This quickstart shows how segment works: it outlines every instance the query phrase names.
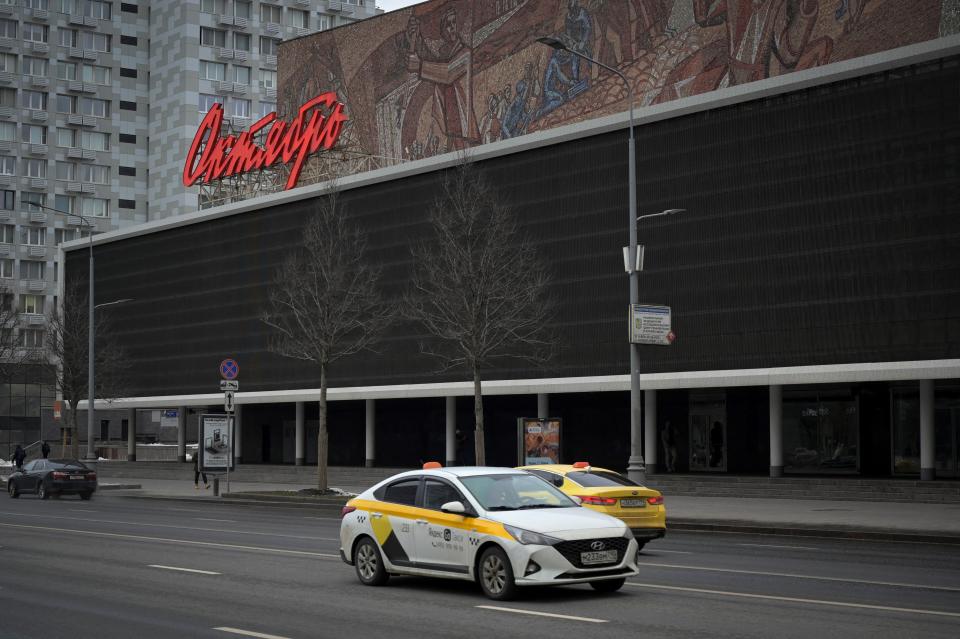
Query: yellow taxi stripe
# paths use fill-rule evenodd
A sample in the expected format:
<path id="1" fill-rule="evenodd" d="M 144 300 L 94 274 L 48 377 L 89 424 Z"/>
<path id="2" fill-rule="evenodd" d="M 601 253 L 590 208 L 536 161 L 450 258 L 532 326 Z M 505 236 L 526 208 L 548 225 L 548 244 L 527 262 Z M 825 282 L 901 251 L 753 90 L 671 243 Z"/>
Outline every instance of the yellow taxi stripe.
<path id="1" fill-rule="evenodd" d="M 364 511 L 380 513 L 386 517 L 402 517 L 412 519 L 424 519 L 431 524 L 468 531 L 475 531 L 479 534 L 499 537 L 507 539 L 512 539 L 501 523 L 479 518 L 466 518 L 460 515 L 448 513 L 406 505 L 370 500 L 353 499 L 348 504 Z M 371 517 L 371 524 L 382 520 Z M 380 534 L 374 524 L 374 530 L 379 539 Z M 390 526 L 387 522 L 387 532 L 384 537 L 389 533 Z"/>

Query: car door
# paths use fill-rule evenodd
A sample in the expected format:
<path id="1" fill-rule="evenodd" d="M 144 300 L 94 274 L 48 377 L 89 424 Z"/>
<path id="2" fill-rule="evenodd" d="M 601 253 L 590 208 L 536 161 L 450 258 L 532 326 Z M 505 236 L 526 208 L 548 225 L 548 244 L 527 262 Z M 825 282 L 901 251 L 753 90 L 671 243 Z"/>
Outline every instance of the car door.
<path id="1" fill-rule="evenodd" d="M 442 479 L 429 477 L 424 479 L 421 496 L 422 515 L 417 519 L 415 531 L 417 554 L 417 567 L 460 574 L 468 574 L 470 544 L 467 540 L 467 526 L 471 518 L 463 515 L 441 512 L 441 506 L 447 502 L 460 501 L 469 509 L 470 504 L 453 484 Z"/>
<path id="2" fill-rule="evenodd" d="M 34 460 L 24 467 L 25 478 L 22 489 L 31 490 L 29 491 L 37 492 L 41 483 L 45 472 L 47 463 L 46 460 Z"/>
<path id="3" fill-rule="evenodd" d="M 379 501 L 370 511 L 370 524 L 380 548 L 388 561 L 397 567 L 412 567 L 416 561 L 416 545 L 414 533 L 415 520 L 420 512 L 416 505 L 421 483 L 421 476 L 400 479 L 386 486 L 378 497 Z"/>

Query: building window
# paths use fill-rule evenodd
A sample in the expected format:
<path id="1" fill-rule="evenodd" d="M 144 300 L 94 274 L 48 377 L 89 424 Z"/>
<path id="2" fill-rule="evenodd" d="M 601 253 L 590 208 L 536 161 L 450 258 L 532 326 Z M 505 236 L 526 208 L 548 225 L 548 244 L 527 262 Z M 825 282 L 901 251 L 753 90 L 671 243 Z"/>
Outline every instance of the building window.
<path id="1" fill-rule="evenodd" d="M 95 65 L 90 65 L 84 64 L 82 71 L 82 81 L 108 86 L 111 84 L 111 69 L 107 67 Z"/>
<path id="2" fill-rule="evenodd" d="M 231 110 L 231 116 L 239 118 L 250 118 L 250 110 L 251 100 L 234 98 L 230 100 Z"/>
<path id="3" fill-rule="evenodd" d="M 17 56 L 14 54 L 0 53 L 0 71 L 5 72 L 16 73 L 17 69 Z M 25 68 L 24 72 L 26 72 Z"/>
<path id="4" fill-rule="evenodd" d="M 121 110 L 133 111 L 137 111 L 137 103 L 133 101 L 126 101 L 120 100 L 119 106 Z"/>
<path id="5" fill-rule="evenodd" d="M 0 262 L 0 278 L 10 279 L 13 278 L 13 269 L 14 259 L 2 259 Z"/>
<path id="6" fill-rule="evenodd" d="M 30 246 L 45 246 L 46 229 L 41 227 L 22 227 L 22 244 Z"/>
<path id="7" fill-rule="evenodd" d="M 39 110 L 47 110 L 47 93 L 43 92 L 23 90 L 23 106 L 28 109 Z"/>
<path id="8" fill-rule="evenodd" d="M 23 61 L 23 72 L 25 75 L 41 77 L 46 77 L 48 72 L 48 63 L 47 59 L 24 56 Z"/>
<path id="9" fill-rule="evenodd" d="M 0 209 L 5 210 L 13 210 L 15 207 L 15 191 L 11 190 L 2 190 L 0 193 Z"/>
<path id="10" fill-rule="evenodd" d="M 82 114 L 99 118 L 105 118 L 109 116 L 109 101 L 94 98 L 82 97 L 80 100 L 80 111 Z"/>
<path id="11" fill-rule="evenodd" d="M 204 13 L 217 14 L 224 14 L 224 0 L 201 0 L 200 7 L 200 11 Z"/>
<path id="12" fill-rule="evenodd" d="M 276 71 L 263 69 L 260 69 L 259 73 L 260 79 L 260 89 L 277 89 L 277 76 Z"/>
<path id="13" fill-rule="evenodd" d="M 42 25 L 30 23 L 23 23 L 23 38 L 25 41 L 46 43 L 48 42 L 48 28 L 46 25 Z"/>
<path id="14" fill-rule="evenodd" d="M 112 17 L 112 10 L 111 3 L 103 0 L 84 0 L 82 4 L 82 15 L 102 20 L 110 20 Z"/>
<path id="15" fill-rule="evenodd" d="M 43 207 L 45 204 L 45 193 L 25 192 L 21 192 L 21 205 L 27 212 L 43 212 Z"/>
<path id="16" fill-rule="evenodd" d="M 119 141 L 122 143 L 129 143 L 136 144 L 137 140 L 136 135 L 132 134 L 128 134 L 120 133 L 119 136 Z"/>
<path id="17" fill-rule="evenodd" d="M 201 45 L 213 47 L 226 47 L 226 32 L 221 30 L 201 27 L 200 34 Z"/>
<path id="18" fill-rule="evenodd" d="M 250 85 L 250 67 L 236 65 L 233 68 L 234 72 L 233 82 L 239 84 L 246 85 Z"/>
<path id="19" fill-rule="evenodd" d="M 56 194 L 54 200 L 54 208 L 58 211 L 68 214 L 74 213 L 74 197 L 62 194 Z M 72 177 L 73 173 L 72 165 L 71 165 L 69 171 Z M 62 163 L 66 165 L 70 163 Z M 59 167 L 60 163 L 58 163 L 58 169 Z"/>
<path id="20" fill-rule="evenodd" d="M 200 113 L 205 113 L 211 110 L 215 104 L 223 104 L 224 100 L 219 96 L 207 94 L 200 94 L 199 99 L 199 109 Z"/>
<path id="21" fill-rule="evenodd" d="M 309 12 L 295 9 L 287 8 L 287 25 L 292 27 L 301 28 L 309 28 Z"/>
<path id="22" fill-rule="evenodd" d="M 8 156 L 0 156 L 0 175 L 6 175 L 11 176 L 16 175 L 15 166 L 16 158 Z"/>
<path id="23" fill-rule="evenodd" d="M 121 2 L 121 11 L 131 13 L 138 14 L 138 5 L 130 3 L 125 3 Z"/>
<path id="24" fill-rule="evenodd" d="M 127 166 L 118 166 L 119 175 L 124 176 L 136 176 L 136 168 Z"/>
<path id="25" fill-rule="evenodd" d="M 84 164 L 77 165 L 76 174 L 79 181 L 97 184 L 109 184 L 109 167 L 104 165 Z"/>
<path id="26" fill-rule="evenodd" d="M 33 314 L 42 314 L 44 305 L 44 297 L 38 295 L 22 294 L 20 300 L 20 310 L 22 313 Z"/>
<path id="27" fill-rule="evenodd" d="M 22 328 L 19 330 L 20 340 L 20 346 L 24 348 L 41 348 L 43 345 L 43 333 L 42 329 L 36 329 Z"/>
<path id="28" fill-rule="evenodd" d="M 71 114 L 76 113 L 76 108 L 77 100 L 75 96 L 57 94 L 56 99 L 56 110 L 58 113 Z"/>
<path id="29" fill-rule="evenodd" d="M 36 9 L 47 10 L 49 5 L 48 0 L 23 0 L 23 5 L 27 8 Z M 8 2 L 8 4 L 13 4 L 13 2 Z"/>
<path id="30" fill-rule="evenodd" d="M 249 19 L 252 17 L 252 3 L 248 0 L 234 0 L 234 16 L 242 18 Z"/>
<path id="31" fill-rule="evenodd" d="M 20 278 L 30 280 L 43 280 L 45 272 L 45 262 L 41 261 L 27 260 L 21 260 L 20 265 Z"/>
<path id="32" fill-rule="evenodd" d="M 319 15 L 319 30 L 327 30 L 333 28 L 335 25 L 333 16 L 323 15 Z"/>
<path id="33" fill-rule="evenodd" d="M 86 216 L 103 218 L 108 216 L 108 200 L 99 198 L 81 198 L 81 209 L 80 213 Z"/>
<path id="34" fill-rule="evenodd" d="M 77 64 L 75 63 L 59 61 L 57 65 L 57 75 L 58 79 L 71 81 L 77 79 Z"/>
<path id="35" fill-rule="evenodd" d="M 40 126 L 24 124 L 21 129 L 21 141 L 26 143 L 35 144 L 47 144 L 47 128 L 43 126 Z"/>
<path id="36" fill-rule="evenodd" d="M 224 63 L 220 63 L 201 60 L 199 68 L 199 75 L 200 79 L 215 81 L 221 81 L 225 79 L 226 71 L 226 66 Z"/>
<path id="37" fill-rule="evenodd" d="M 0 37 L 9 38 L 17 38 L 18 24 L 17 20 L 0 19 Z"/>
<path id="38" fill-rule="evenodd" d="M 56 180 L 70 181 L 75 180 L 76 165 L 71 162 L 66 162 L 58 161 L 56 164 Z M 60 198 L 67 196 L 56 195 L 54 208 L 60 211 L 69 212 L 59 206 Z"/>
<path id="39" fill-rule="evenodd" d="M 63 147 L 72 148 L 76 146 L 75 142 L 76 138 L 76 131 L 72 129 L 62 128 L 57 128 L 57 145 Z"/>
<path id="40" fill-rule="evenodd" d="M 14 225 L 0 225 L 0 243 L 10 244 L 14 243 L 15 231 Z"/>
<path id="41" fill-rule="evenodd" d="M 138 42 L 138 38 L 134 36 L 120 35 L 120 41 L 122 45 L 126 45 L 137 46 Z"/>
<path id="42" fill-rule="evenodd" d="M 10 88 L 0 88 L 0 106 L 5 106 L 12 107 L 16 106 L 16 89 Z"/>
<path id="43" fill-rule="evenodd" d="M 16 123 L 4 121 L 0 121 L 0 141 L 16 141 Z"/>
<path id="44" fill-rule="evenodd" d="M 37 159 L 23 159 L 24 176 L 32 178 L 46 178 L 47 174 L 47 160 Z"/>
<path id="45" fill-rule="evenodd" d="M 90 131 L 81 131 L 81 147 L 85 149 L 97 151 L 110 151 L 110 133 Z"/>
<path id="46" fill-rule="evenodd" d="M 138 74 L 137 69 L 125 68 L 120 68 L 120 76 L 128 78 L 137 78 Z"/>
<path id="47" fill-rule="evenodd" d="M 71 241 L 77 239 L 89 237 L 89 231 L 76 229 L 55 229 L 55 242 L 57 246 L 65 242 Z"/>
<path id="48" fill-rule="evenodd" d="M 251 50 L 251 35 L 235 32 L 233 35 L 234 49 L 250 52 Z"/>
<path id="49" fill-rule="evenodd" d="M 277 52 L 279 40 L 262 36 L 260 38 L 260 53 L 263 55 L 277 55 Z"/>
<path id="50" fill-rule="evenodd" d="M 260 18 L 261 22 L 268 23 L 281 24 L 282 8 L 277 6 L 261 3 L 260 8 Z"/>
<path id="51" fill-rule="evenodd" d="M 135 200 L 127 199 L 119 199 L 118 204 L 119 208 L 124 209 L 136 209 L 136 204 Z"/>
<path id="52" fill-rule="evenodd" d="M 260 116 L 261 118 L 276 112 L 276 103 L 268 102 L 260 102 Z"/>

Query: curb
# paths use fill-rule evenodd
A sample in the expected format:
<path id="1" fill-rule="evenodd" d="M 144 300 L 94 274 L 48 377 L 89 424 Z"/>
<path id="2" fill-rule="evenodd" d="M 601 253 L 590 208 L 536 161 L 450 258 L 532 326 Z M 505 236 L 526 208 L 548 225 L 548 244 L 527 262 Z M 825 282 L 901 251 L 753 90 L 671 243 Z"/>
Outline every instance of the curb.
<path id="1" fill-rule="evenodd" d="M 720 522 L 691 519 L 667 519 L 667 531 L 719 533 L 734 533 L 764 535 L 835 539 L 844 539 L 868 541 L 888 541 L 956 545 L 960 545 L 960 534 L 946 532 L 937 532 L 925 533 L 887 529 L 847 527 L 843 528 L 809 528 L 806 524 L 747 522 L 732 521 Z"/>
<path id="2" fill-rule="evenodd" d="M 311 501 L 307 498 L 298 498 L 294 497 L 286 498 L 294 501 L 283 501 L 273 498 L 257 498 L 224 496 L 219 497 L 209 496 L 178 496 L 125 494 L 117 496 L 126 499 L 132 499 L 217 505 L 240 505 L 319 510 L 334 513 L 339 517 L 343 504 L 327 504 Z"/>
<path id="3" fill-rule="evenodd" d="M 98 491 L 109 490 L 143 489 L 140 484 L 98 484 L 97 489 Z"/>

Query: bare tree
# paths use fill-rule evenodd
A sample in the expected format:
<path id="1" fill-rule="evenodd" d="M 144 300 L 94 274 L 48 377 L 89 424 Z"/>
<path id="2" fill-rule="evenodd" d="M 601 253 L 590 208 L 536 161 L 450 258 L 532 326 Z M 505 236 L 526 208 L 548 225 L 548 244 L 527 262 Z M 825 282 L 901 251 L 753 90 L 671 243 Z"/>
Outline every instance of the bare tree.
<path id="1" fill-rule="evenodd" d="M 328 491 L 328 434 L 327 403 L 328 369 L 333 362 L 371 347 L 391 319 L 391 308 L 382 298 L 378 289 L 380 269 L 370 265 L 366 259 L 365 235 L 348 223 L 335 186 L 319 198 L 315 213 L 303 229 L 303 246 L 284 261 L 277 271 L 269 297 L 269 306 L 262 316 L 262 322 L 274 329 L 270 342 L 270 350 L 282 356 L 314 363 L 319 368 L 320 384 L 317 484 L 320 493 Z"/>
<path id="2" fill-rule="evenodd" d="M 85 282 L 72 281 L 66 285 L 62 304 L 48 312 L 44 347 L 43 351 L 45 362 L 54 372 L 57 387 L 66 403 L 67 419 L 71 433 L 71 457 L 79 458 L 79 445 L 78 410 L 79 402 L 88 396 L 88 294 Z M 95 354 L 95 396 L 102 399 L 121 396 L 124 392 L 128 362 L 123 351 L 110 338 L 110 331 L 106 314 L 101 312 L 94 324 Z"/>
<path id="3" fill-rule="evenodd" d="M 485 465 L 484 426 L 481 383 L 481 368 L 495 360 L 515 358 L 541 364 L 551 358 L 556 342 L 548 327 L 555 305 L 547 290 L 550 279 L 544 264 L 537 258 L 535 248 L 521 235 L 515 216 L 477 169 L 465 160 L 442 181 L 442 191 L 430 211 L 433 240 L 414 247 L 414 276 L 405 308 L 410 318 L 420 322 L 437 341 L 421 343 L 421 351 L 439 358 L 444 370 L 464 368 L 472 374 L 474 394 L 476 464 Z"/>

